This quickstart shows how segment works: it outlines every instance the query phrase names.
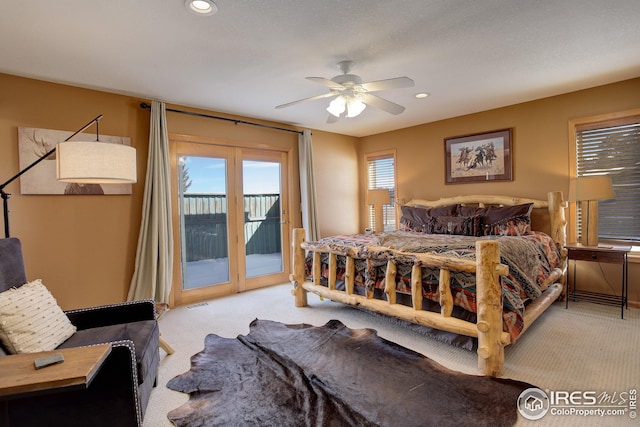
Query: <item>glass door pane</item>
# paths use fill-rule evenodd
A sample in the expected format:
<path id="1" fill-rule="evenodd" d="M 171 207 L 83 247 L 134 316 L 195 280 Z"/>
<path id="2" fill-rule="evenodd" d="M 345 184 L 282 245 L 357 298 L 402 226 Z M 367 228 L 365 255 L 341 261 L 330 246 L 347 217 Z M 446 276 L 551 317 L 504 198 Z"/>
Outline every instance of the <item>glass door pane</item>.
<path id="1" fill-rule="evenodd" d="M 181 240 L 182 254 L 183 290 L 193 289 L 230 282 L 228 231 L 227 162 L 225 158 L 180 155 L 178 161 Z"/>
<path id="2" fill-rule="evenodd" d="M 242 165 L 243 196 L 244 212 L 244 237 L 246 261 L 245 266 L 246 278 L 250 278 L 283 272 L 282 233 L 281 200 L 282 196 L 281 175 L 281 166 L 279 161 L 243 160 Z"/>

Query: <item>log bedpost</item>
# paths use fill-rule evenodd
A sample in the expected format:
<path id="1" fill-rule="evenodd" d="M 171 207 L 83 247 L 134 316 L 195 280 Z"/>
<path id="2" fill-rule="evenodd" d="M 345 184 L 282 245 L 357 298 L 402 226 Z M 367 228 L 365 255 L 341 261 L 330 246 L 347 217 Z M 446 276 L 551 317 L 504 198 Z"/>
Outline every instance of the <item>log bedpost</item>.
<path id="1" fill-rule="evenodd" d="M 548 192 L 548 208 L 550 216 L 551 236 L 554 241 L 559 244 L 563 244 L 566 243 L 566 221 L 564 208 L 567 208 L 567 202 L 564 202 L 562 192 Z"/>
<path id="2" fill-rule="evenodd" d="M 397 288 L 396 279 L 397 267 L 395 262 L 391 260 L 388 260 L 387 265 L 385 276 L 385 287 L 384 291 L 387 295 L 387 301 L 391 304 L 396 304 L 396 292 Z"/>
<path id="3" fill-rule="evenodd" d="M 452 313 L 453 307 L 453 300 L 450 285 L 450 276 L 451 278 L 450 270 L 441 267 L 439 278 L 439 294 L 440 298 L 441 314 L 445 317 L 450 317 Z"/>
<path id="4" fill-rule="evenodd" d="M 294 287 L 292 291 L 295 298 L 295 303 L 296 307 L 303 307 L 307 306 L 307 292 L 302 285 L 305 280 L 305 252 L 301 245 L 304 241 L 305 237 L 305 233 L 304 229 L 298 228 L 293 229 L 292 242 L 293 270 L 290 279 Z"/>
<path id="5" fill-rule="evenodd" d="M 312 252 L 312 280 L 314 284 L 319 285 L 321 284 L 322 262 L 321 264 L 321 253 L 316 251 Z"/>
<path id="6" fill-rule="evenodd" d="M 504 362 L 504 345 L 502 341 L 503 324 L 502 313 L 502 293 L 500 275 L 508 274 L 508 268 L 500 263 L 499 246 L 498 242 L 494 240 L 476 241 L 476 256 L 477 264 L 476 283 L 478 342 L 478 369 L 484 375 L 498 377 L 502 375 Z"/>
<path id="7" fill-rule="evenodd" d="M 422 292 L 422 278 L 421 263 L 415 262 L 412 268 L 411 281 L 411 285 L 412 305 L 414 310 L 422 310 L 423 295 Z"/>
<path id="8" fill-rule="evenodd" d="M 566 279 L 567 255 L 567 250 L 565 249 L 566 241 L 566 226 L 565 209 L 567 206 L 567 202 L 563 200 L 562 192 L 548 192 L 548 208 L 550 216 L 550 236 L 557 245 L 561 256 L 561 263 L 560 267 L 564 274 L 560 281 L 560 282 L 564 284 Z"/>
<path id="9" fill-rule="evenodd" d="M 369 257 L 366 261 L 367 267 L 367 272 L 370 272 L 375 271 L 372 260 Z M 366 298 L 369 299 L 373 299 L 374 297 L 374 286 L 371 286 L 373 287 L 367 289 L 366 292 Z M 370 279 L 375 283 L 376 278 L 374 277 Z"/>
<path id="10" fill-rule="evenodd" d="M 354 293 L 355 275 L 355 262 L 354 258 L 350 256 L 346 256 L 346 260 L 345 283 L 345 290 L 348 295 L 352 295 Z"/>
<path id="11" fill-rule="evenodd" d="M 336 290 L 337 270 L 337 256 L 335 253 L 331 252 L 329 255 L 328 288 L 332 290 Z"/>

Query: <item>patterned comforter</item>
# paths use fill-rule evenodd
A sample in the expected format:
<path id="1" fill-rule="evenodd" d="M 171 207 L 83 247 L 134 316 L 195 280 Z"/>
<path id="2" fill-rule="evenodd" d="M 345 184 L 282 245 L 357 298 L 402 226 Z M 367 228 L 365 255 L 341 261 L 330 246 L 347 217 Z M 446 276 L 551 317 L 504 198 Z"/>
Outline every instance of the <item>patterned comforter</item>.
<path id="1" fill-rule="evenodd" d="M 350 235 L 334 236 L 306 244 L 311 247 L 329 246 L 332 250 L 340 254 L 352 253 L 356 258 L 355 292 L 365 296 L 367 290 L 374 290 L 375 297 L 384 299 L 385 272 L 390 248 L 408 253 L 431 253 L 445 256 L 475 260 L 475 242 L 480 239 L 497 239 L 500 245 L 501 262 L 509 267 L 509 274 L 502 278 L 503 300 L 503 331 L 510 333 L 512 343 L 523 330 L 525 304 L 541 295 L 548 286 L 548 279 L 552 271 L 561 264 L 558 250 L 552 239 L 544 233 L 536 232 L 523 236 L 513 237 L 502 236 L 476 237 L 425 234 L 416 232 L 396 231 L 374 235 Z M 451 272 L 451 288 L 454 305 L 464 310 L 454 310 L 454 316 L 473 322 L 477 311 L 475 284 L 475 275 L 461 272 Z M 423 298 L 437 303 L 439 299 L 438 287 L 439 270 L 422 266 Z M 411 272 L 413 260 L 403 263 L 401 258 L 395 258 L 397 264 L 396 283 L 398 294 L 411 295 Z M 343 287 L 346 257 L 338 255 L 338 288 Z M 322 254 L 322 278 L 327 279 L 328 254 Z M 311 261 L 310 255 L 307 259 L 307 274 L 310 275 Z M 368 268 L 367 260 L 371 261 Z"/>

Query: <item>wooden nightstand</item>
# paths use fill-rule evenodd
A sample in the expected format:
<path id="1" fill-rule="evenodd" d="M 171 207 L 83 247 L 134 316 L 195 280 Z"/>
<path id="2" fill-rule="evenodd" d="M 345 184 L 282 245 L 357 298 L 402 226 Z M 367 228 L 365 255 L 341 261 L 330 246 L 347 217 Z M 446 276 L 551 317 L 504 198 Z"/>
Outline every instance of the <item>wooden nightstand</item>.
<path id="1" fill-rule="evenodd" d="M 621 309 L 621 318 L 624 319 L 624 311 L 628 306 L 628 253 L 632 247 L 624 246 L 610 245 L 586 246 L 576 243 L 570 243 L 565 246 L 568 252 L 568 261 L 573 260 L 573 291 L 569 293 L 569 280 L 566 281 L 566 308 L 568 308 L 569 300 L 577 301 L 581 300 L 603 304 L 614 305 L 620 305 Z M 581 291 L 576 289 L 576 265 L 577 261 L 620 264 L 622 265 L 622 277 L 621 292 L 620 296 L 586 291 Z"/>

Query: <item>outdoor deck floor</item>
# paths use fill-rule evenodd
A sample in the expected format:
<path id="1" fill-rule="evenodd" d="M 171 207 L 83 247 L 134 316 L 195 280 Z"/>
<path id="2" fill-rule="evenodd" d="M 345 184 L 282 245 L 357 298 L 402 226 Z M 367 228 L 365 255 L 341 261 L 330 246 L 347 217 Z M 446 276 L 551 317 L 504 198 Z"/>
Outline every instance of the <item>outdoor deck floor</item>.
<path id="1" fill-rule="evenodd" d="M 224 283 L 229 281 L 229 269 L 228 258 L 220 258 L 215 259 L 187 262 L 184 284 L 184 289 L 193 289 L 214 284 Z M 283 271 L 282 258 L 282 253 L 273 253 L 271 254 L 255 254 L 247 256 L 247 277 L 254 277 Z"/>

